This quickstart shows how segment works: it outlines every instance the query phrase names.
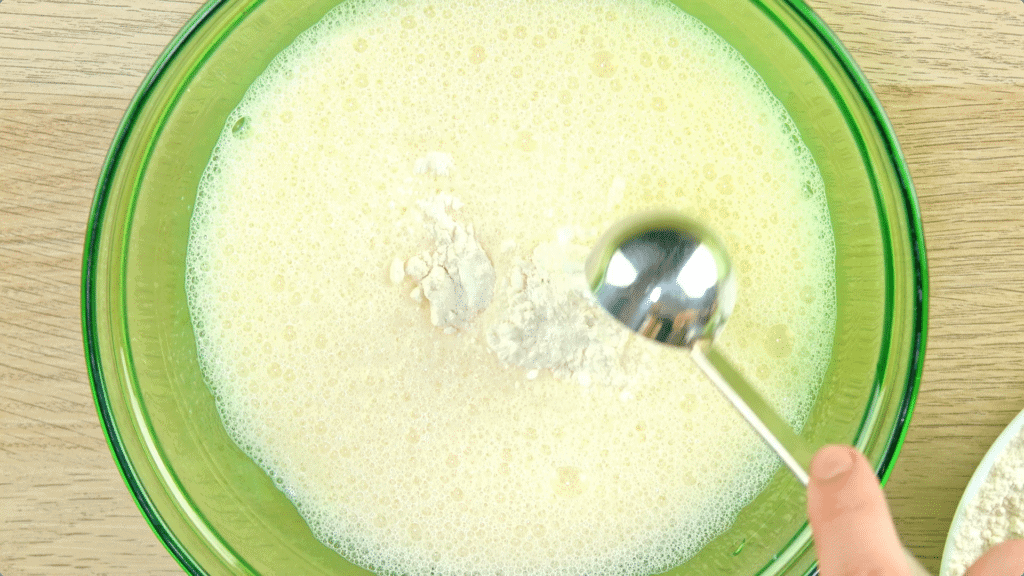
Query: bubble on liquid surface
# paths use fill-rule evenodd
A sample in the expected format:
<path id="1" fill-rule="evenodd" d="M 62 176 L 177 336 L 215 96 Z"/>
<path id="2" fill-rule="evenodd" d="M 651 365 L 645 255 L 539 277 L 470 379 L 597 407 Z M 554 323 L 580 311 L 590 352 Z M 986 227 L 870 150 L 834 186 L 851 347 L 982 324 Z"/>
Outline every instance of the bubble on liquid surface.
<path id="1" fill-rule="evenodd" d="M 602 50 L 593 54 L 590 66 L 592 73 L 599 78 L 611 78 L 615 73 L 618 67 L 615 56 L 610 52 L 606 50 Z"/>
<path id="2" fill-rule="evenodd" d="M 788 325 L 784 324 L 777 324 L 772 326 L 766 331 L 764 340 L 765 348 L 769 355 L 776 358 L 786 358 L 792 354 L 794 342 L 794 336 Z"/>
<path id="3" fill-rule="evenodd" d="M 581 473 L 579 469 L 571 466 L 563 466 L 556 469 L 556 478 L 554 482 L 554 491 L 557 495 L 565 497 L 576 497 L 582 495 L 584 491 L 584 484 Z"/>

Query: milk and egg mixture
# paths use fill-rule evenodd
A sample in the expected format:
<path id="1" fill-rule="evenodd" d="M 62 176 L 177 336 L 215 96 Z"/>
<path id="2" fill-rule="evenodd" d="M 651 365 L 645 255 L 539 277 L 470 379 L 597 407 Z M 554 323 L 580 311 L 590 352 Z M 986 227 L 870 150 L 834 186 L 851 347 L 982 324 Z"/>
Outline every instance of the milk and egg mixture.
<path id="1" fill-rule="evenodd" d="M 833 247 L 820 176 L 786 113 L 738 53 L 694 19 L 660 0 L 345 2 L 279 56 L 231 115 L 200 185 L 189 247 L 187 290 L 203 368 L 230 436 L 275 479 L 320 540 L 354 562 L 386 574 L 647 574 L 676 565 L 725 529 L 775 472 L 778 462 L 681 352 L 630 336 L 586 298 L 581 269 L 587 250 L 607 226 L 636 211 L 669 207 L 706 222 L 728 245 L 739 278 L 737 307 L 718 344 L 796 426 L 803 422 L 828 359 L 834 324 Z"/>

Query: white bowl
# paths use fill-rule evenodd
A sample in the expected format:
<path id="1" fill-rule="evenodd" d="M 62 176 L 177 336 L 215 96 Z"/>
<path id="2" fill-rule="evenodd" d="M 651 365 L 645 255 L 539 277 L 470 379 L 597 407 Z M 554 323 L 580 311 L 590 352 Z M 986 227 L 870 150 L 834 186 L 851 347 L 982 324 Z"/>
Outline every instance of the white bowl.
<path id="1" fill-rule="evenodd" d="M 976 469 L 962 496 L 951 524 L 944 548 L 939 572 L 942 576 L 946 575 L 955 550 L 955 538 L 965 527 L 964 522 L 967 509 L 977 496 L 982 487 L 988 479 L 995 464 L 1006 451 L 1011 442 L 1024 428 L 1024 411 L 1021 411 L 1000 434 L 990 448 Z"/>

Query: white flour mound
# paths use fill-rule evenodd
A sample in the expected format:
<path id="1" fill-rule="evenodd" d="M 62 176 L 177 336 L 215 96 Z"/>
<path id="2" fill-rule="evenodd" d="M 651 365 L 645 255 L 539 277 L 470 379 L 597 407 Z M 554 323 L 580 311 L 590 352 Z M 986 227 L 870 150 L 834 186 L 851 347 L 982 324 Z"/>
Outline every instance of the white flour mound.
<path id="1" fill-rule="evenodd" d="M 417 286 L 410 295 L 417 301 L 424 297 L 430 302 L 430 316 L 432 324 L 451 334 L 463 328 L 490 304 L 494 293 L 495 273 L 492 263 L 476 238 L 472 226 L 465 226 L 453 220 L 446 209 L 460 209 L 461 201 L 445 195 L 439 195 L 431 200 L 419 203 L 425 225 L 435 245 L 434 249 L 408 259 L 404 264 L 404 273 L 412 278 Z M 390 275 L 393 282 L 401 281 L 403 269 L 393 263 Z"/>
<path id="2" fill-rule="evenodd" d="M 621 389 L 629 383 L 629 374 L 623 367 L 622 354 L 628 343 L 628 332 L 599 307 L 591 296 L 584 280 L 583 265 L 587 252 L 585 247 L 570 243 L 550 242 L 535 247 L 531 259 L 515 265 L 508 282 L 508 308 L 501 320 L 488 331 L 487 344 L 503 363 L 528 369 L 528 378 L 536 377 L 538 371 L 549 370 L 556 378 L 574 380 L 583 386 L 590 386 L 593 374 L 603 376 L 607 382 Z"/>
<path id="3" fill-rule="evenodd" d="M 954 541 L 954 550 L 950 562 L 941 576 L 962 576 L 970 565 L 992 546 L 1008 540 L 1024 538 L 1024 429 L 1010 443 L 994 465 L 986 480 L 966 509 Z"/>
<path id="4" fill-rule="evenodd" d="M 589 249 L 571 242 L 566 233 L 556 241 L 542 243 L 533 250 L 531 257 L 516 264 L 500 284 L 507 309 L 485 330 L 488 347 L 506 365 L 525 369 L 527 380 L 535 379 L 544 370 L 559 379 L 574 381 L 585 387 L 590 386 L 595 374 L 620 389 L 625 389 L 630 380 L 622 358 L 630 334 L 603 311 L 591 295 L 584 279 L 583 265 Z M 398 286 L 408 276 L 415 285 L 410 295 L 416 301 L 428 300 L 431 323 L 449 335 L 468 329 L 472 321 L 489 306 L 495 294 L 496 271 L 488 255 L 477 239 L 472 225 L 457 221 L 447 212 L 460 210 L 463 204 L 459 199 L 441 193 L 431 199 L 417 202 L 432 248 L 406 260 L 394 258 L 389 271 L 391 281 Z M 416 173 L 432 172 L 440 176 L 433 163 L 423 160 L 416 163 Z M 452 163 L 450 155 L 446 155 L 443 164 L 445 173 Z"/>

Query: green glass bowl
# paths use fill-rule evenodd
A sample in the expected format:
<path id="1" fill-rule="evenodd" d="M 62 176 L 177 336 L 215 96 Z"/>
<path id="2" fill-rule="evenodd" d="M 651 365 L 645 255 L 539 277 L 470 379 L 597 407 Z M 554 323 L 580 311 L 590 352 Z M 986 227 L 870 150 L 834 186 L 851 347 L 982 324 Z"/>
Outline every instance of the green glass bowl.
<path id="1" fill-rule="evenodd" d="M 99 181 L 85 245 L 82 295 L 85 349 L 98 412 L 116 462 L 138 506 L 162 542 L 188 573 L 196 574 L 367 574 L 318 542 L 288 500 L 226 434 L 200 371 L 184 289 L 185 259 L 190 220 L 198 182 L 229 112 L 274 56 L 340 0 L 226 0 L 209 2 L 180 32 L 146 78 L 120 126 Z M 923 238 L 913 187 L 892 130 L 869 86 L 841 45 L 809 8 L 795 0 L 678 0 L 678 4 L 719 33 L 742 53 L 788 109 L 823 173 L 836 242 L 838 318 L 832 361 L 803 434 L 812 444 L 849 443 L 862 449 L 884 480 L 900 450 L 915 400 L 924 355 L 927 283 Z M 805 574 L 815 569 L 802 487 L 782 468 L 765 490 L 741 512 L 734 525 L 671 574 Z"/>

